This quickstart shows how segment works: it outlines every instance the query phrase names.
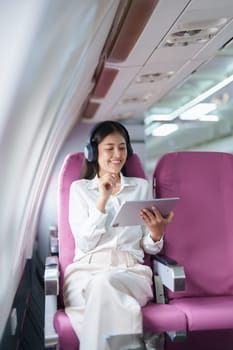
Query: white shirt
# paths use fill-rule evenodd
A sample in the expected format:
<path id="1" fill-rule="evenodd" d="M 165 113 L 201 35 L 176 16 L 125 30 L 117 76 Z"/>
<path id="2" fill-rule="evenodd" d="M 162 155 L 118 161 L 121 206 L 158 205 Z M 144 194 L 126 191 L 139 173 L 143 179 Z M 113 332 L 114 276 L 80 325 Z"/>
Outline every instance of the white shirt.
<path id="1" fill-rule="evenodd" d="M 75 241 L 75 252 L 74 261 L 79 259 L 87 254 L 109 248 L 117 249 L 130 252 L 139 262 L 143 262 L 144 252 L 151 254 L 156 254 L 163 248 L 163 239 L 155 243 L 151 238 L 149 230 L 145 225 L 130 226 L 124 227 L 111 227 L 110 224 L 122 202 L 129 200 L 137 200 L 150 199 L 149 190 L 149 184 L 147 180 L 140 178 L 130 177 L 126 177 L 121 174 L 121 184 L 119 192 L 110 196 L 105 208 L 106 213 L 100 212 L 96 207 L 97 200 L 99 196 L 98 189 L 98 181 L 97 177 L 91 180 L 83 179 L 75 181 L 71 184 L 69 206 L 69 222 Z"/>

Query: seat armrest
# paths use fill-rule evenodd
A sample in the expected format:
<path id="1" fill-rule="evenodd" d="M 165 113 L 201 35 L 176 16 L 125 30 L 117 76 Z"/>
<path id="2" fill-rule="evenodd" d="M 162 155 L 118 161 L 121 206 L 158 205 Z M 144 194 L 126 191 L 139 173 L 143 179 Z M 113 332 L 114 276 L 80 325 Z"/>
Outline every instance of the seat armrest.
<path id="1" fill-rule="evenodd" d="M 57 296 L 53 295 L 46 295 L 45 298 L 45 309 L 44 330 L 44 341 L 45 349 L 59 349 L 59 344 L 58 335 L 55 330 L 53 320 L 54 320 L 54 316 L 57 310 Z"/>
<path id="2" fill-rule="evenodd" d="M 177 264 L 176 260 L 170 258 L 166 256 L 161 254 L 158 254 L 154 256 L 153 255 L 152 259 L 162 263 L 163 264 L 168 266 L 172 265 L 173 266 L 177 265 Z"/>
<path id="3" fill-rule="evenodd" d="M 45 293 L 47 295 L 58 295 L 59 293 L 59 264 L 58 257 L 56 256 L 50 256 L 46 258 L 45 267 L 44 279 Z"/>
<path id="4" fill-rule="evenodd" d="M 59 253 L 59 249 L 58 234 L 57 227 L 52 225 L 49 228 L 50 245 L 50 251 L 52 255 L 58 255 Z"/>
<path id="5" fill-rule="evenodd" d="M 55 314 L 57 310 L 57 296 L 59 293 L 59 264 L 57 256 L 50 256 L 46 258 L 45 267 L 44 279 L 45 293 L 45 312 L 44 329 L 44 333 L 45 349 L 58 349 L 58 335 L 55 330 L 53 322 Z"/>
<path id="6" fill-rule="evenodd" d="M 185 274 L 184 267 L 177 264 L 175 260 L 169 258 L 163 255 L 158 254 L 152 257 L 152 266 L 154 273 L 158 275 L 160 277 L 162 284 L 172 291 L 174 292 L 178 291 L 182 291 L 185 290 L 185 281 L 186 277 Z"/>

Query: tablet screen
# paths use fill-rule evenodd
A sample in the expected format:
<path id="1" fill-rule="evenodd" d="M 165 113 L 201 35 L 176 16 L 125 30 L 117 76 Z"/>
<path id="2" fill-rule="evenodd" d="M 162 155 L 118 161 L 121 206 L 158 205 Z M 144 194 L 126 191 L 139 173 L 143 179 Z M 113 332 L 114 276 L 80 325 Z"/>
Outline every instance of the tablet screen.
<path id="1" fill-rule="evenodd" d="M 179 199 L 177 196 L 172 198 L 162 198 L 150 200 L 134 201 L 129 201 L 122 203 L 122 204 L 111 223 L 111 227 L 127 226 L 140 225 L 144 224 L 143 220 L 140 217 L 140 210 L 146 208 L 150 210 L 152 207 L 156 207 L 165 218 L 168 215 L 170 211 L 174 209 L 175 206 Z"/>

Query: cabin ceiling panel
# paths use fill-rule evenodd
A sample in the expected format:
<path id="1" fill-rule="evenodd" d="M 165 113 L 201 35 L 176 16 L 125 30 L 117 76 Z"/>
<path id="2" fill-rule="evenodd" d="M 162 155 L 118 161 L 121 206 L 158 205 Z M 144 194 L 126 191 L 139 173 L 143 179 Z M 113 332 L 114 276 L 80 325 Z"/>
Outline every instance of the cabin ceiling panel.
<path id="1" fill-rule="evenodd" d="M 180 14 L 189 2 L 189 0 L 182 0 L 177 3 L 169 0 L 162 0 L 164 1 L 159 1 L 140 36 L 135 44 L 126 60 L 122 62 L 117 63 L 118 66 L 132 66 L 143 65 L 148 59 L 153 51 L 159 44 L 163 38 L 165 33 L 167 33 L 173 24 L 175 19 L 180 16 Z"/>
<path id="2" fill-rule="evenodd" d="M 170 83 L 170 81 L 175 73 L 180 67 L 180 62 L 172 61 L 171 64 L 167 64 L 167 61 L 161 61 L 152 64 L 148 64 L 142 67 L 142 68 L 135 78 L 131 85 L 127 88 L 126 94 L 131 96 L 136 95 L 140 96 L 146 94 L 157 94 L 159 89 L 160 91 L 164 86 Z M 184 64 L 184 62 L 181 63 Z"/>
<path id="3" fill-rule="evenodd" d="M 231 1 L 227 0 L 216 1 L 212 0 L 192 0 L 188 8 L 190 10 L 191 8 L 191 10 L 195 9 L 205 11 L 205 9 L 207 13 L 216 13 L 221 15 L 221 11 L 228 14 L 230 9 L 232 12 L 233 4 Z M 210 10 L 211 8 L 211 12 Z"/>
<path id="4" fill-rule="evenodd" d="M 186 61 L 190 59 L 191 60 L 194 55 L 204 46 L 200 44 L 194 44 L 190 46 L 186 46 L 164 47 L 164 46 L 157 49 L 150 58 L 147 63 L 148 65 L 151 64 L 157 64 L 161 62 L 162 62 L 172 66 L 173 62 L 181 65 Z"/>
<path id="5" fill-rule="evenodd" d="M 171 31 L 172 32 L 179 30 L 198 29 L 217 29 L 221 30 L 232 17 L 233 15 L 233 2 L 230 0 L 217 1 L 211 0 L 192 0 L 186 8 L 183 13 L 173 27 Z M 215 33 L 215 31 L 210 31 L 209 34 Z"/>
<path id="6" fill-rule="evenodd" d="M 111 114 L 109 115 L 117 115 L 121 114 L 127 116 L 128 114 L 130 118 L 131 115 L 133 115 L 136 113 L 143 113 L 146 107 L 146 102 L 142 103 L 144 102 L 135 103 L 137 102 L 132 103 L 128 102 L 129 103 L 124 103 L 115 105 L 111 111 Z"/>
<path id="7" fill-rule="evenodd" d="M 151 62 L 149 61 L 146 65 L 142 66 L 136 79 L 136 80 L 141 78 L 140 77 L 147 74 L 151 74 L 155 73 L 156 74 L 161 73 L 165 74 L 169 72 L 174 72 L 178 70 L 180 66 L 180 61 L 173 59 L 175 60 L 169 60 L 171 61 L 166 60 L 166 57 L 162 56 L 161 59 L 155 62 Z M 184 62 L 183 60 L 182 63 Z M 159 80 L 159 75 L 158 78 Z"/>
<path id="8" fill-rule="evenodd" d="M 157 81 L 159 82 L 154 82 L 150 84 L 134 84 L 132 85 L 128 88 L 126 93 L 122 99 L 129 98 L 137 98 L 135 97 L 141 98 L 139 97 L 146 99 L 147 96 L 147 101 L 151 99 L 153 95 L 157 94 L 161 88 L 162 89 L 166 84 L 166 81 Z"/>
<path id="9" fill-rule="evenodd" d="M 210 58 L 216 55 L 217 51 L 221 49 L 228 41 L 232 39 L 233 35 L 233 20 L 232 20 L 227 23 L 227 24 L 215 37 L 215 38 L 211 40 L 206 44 L 205 49 L 206 50 L 201 50 L 198 54 L 198 58 Z"/>
<path id="10" fill-rule="evenodd" d="M 185 81 L 188 76 L 204 62 L 201 60 L 195 60 L 191 66 L 189 63 L 183 65 L 177 73 L 170 79 L 168 84 L 164 84 L 161 88 L 159 92 L 156 96 L 152 96 L 154 97 L 154 101 L 153 102 L 150 106 L 150 108 L 153 108 L 156 103 L 176 87 L 179 86 L 180 83 Z M 183 95 L 185 98 L 185 96 L 189 99 L 191 99 L 190 95 L 185 91 L 183 91 Z M 182 103 L 179 99 L 175 102 L 178 104 L 182 104 Z M 164 105 L 168 104 L 165 98 Z M 171 108 L 174 108 L 174 105 L 172 105 Z"/>

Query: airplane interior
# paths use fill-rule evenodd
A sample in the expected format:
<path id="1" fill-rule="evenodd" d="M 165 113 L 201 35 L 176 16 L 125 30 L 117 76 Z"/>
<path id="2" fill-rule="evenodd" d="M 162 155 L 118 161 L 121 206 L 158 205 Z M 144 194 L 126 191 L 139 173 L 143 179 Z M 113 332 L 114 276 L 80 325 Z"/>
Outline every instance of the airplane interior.
<path id="1" fill-rule="evenodd" d="M 160 332 L 153 349 L 233 350 L 233 325 L 232 234 L 233 124 L 233 0 L 58 0 L 54 1 L 42 0 L 1 0 L 0 5 L 0 45 L 1 49 L 0 68 L 0 161 L 1 165 L 0 180 L 1 191 L 0 200 L 1 215 L 0 226 L 0 274 L 1 278 L 0 299 L 0 350 L 40 350 L 45 349 L 78 350 L 78 340 L 63 339 L 54 327 L 54 316 L 57 311 L 57 295 L 51 296 L 59 285 L 59 237 L 58 196 L 61 171 L 68 156 L 82 153 L 94 124 L 107 120 L 120 121 L 129 132 L 133 149 L 137 155 L 148 179 L 157 196 L 164 197 L 178 194 L 190 200 L 200 216 L 189 216 L 192 206 L 180 201 L 175 212 L 175 219 L 168 231 L 166 250 L 179 264 L 175 267 L 169 266 L 174 282 L 165 300 L 160 299 L 150 308 L 144 310 L 145 328 L 148 332 Z M 160 261 L 152 260 L 157 275 L 165 269 Z M 169 331 L 176 332 L 178 341 L 168 340 Z M 194 222 L 188 236 L 189 224 L 185 217 Z M 179 238 L 179 242 L 170 234 L 173 230 Z M 183 243 L 187 236 L 191 237 L 191 243 Z M 204 225 L 206 233 L 198 227 L 198 223 Z M 206 193 L 206 197 L 200 201 L 198 196 Z M 197 264 L 199 253 L 203 263 Z M 69 332 L 61 327 L 61 333 Z M 189 261 L 190 253 L 195 260 Z M 215 239 L 210 245 L 212 234 Z M 203 320 L 199 324 L 199 314 Z M 187 329 L 192 334 L 188 338 Z M 112 345 L 112 350 L 120 350 Z"/>

